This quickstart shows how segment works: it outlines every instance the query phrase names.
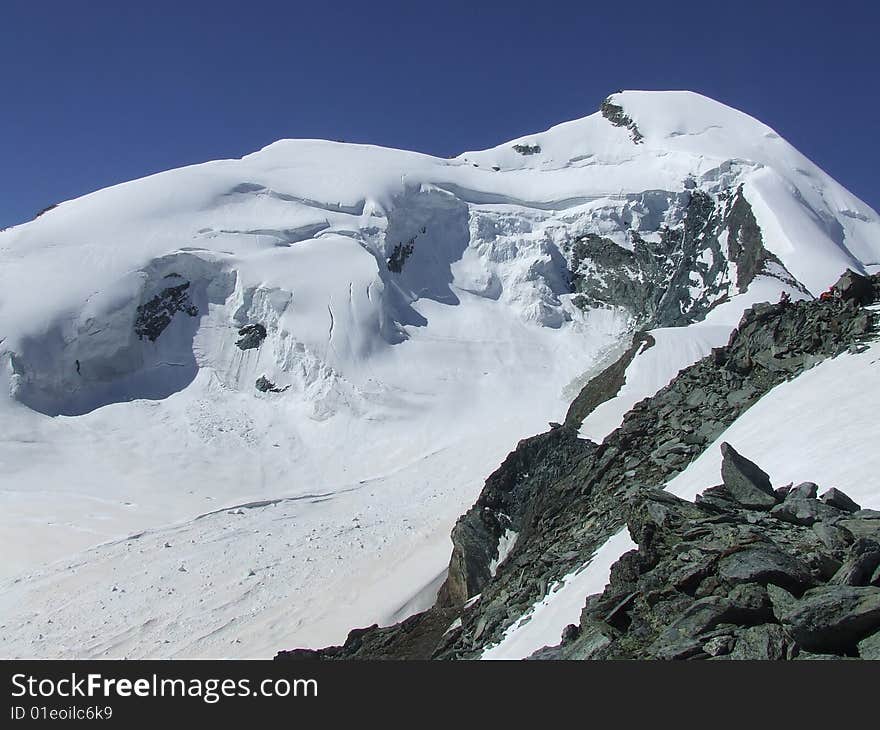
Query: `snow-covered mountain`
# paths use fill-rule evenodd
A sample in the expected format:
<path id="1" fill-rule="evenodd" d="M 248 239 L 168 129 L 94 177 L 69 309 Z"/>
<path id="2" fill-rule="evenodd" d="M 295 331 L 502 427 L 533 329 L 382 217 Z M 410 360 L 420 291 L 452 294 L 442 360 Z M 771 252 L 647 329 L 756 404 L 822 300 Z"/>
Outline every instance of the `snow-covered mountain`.
<path id="1" fill-rule="evenodd" d="M 451 528 L 516 441 L 562 419 L 581 387 L 628 350 L 634 330 L 649 329 L 656 345 L 637 354 L 623 390 L 587 416 L 581 436 L 601 441 L 632 406 L 728 338 L 744 310 L 756 302 L 817 297 L 847 268 L 864 273 L 880 269 L 880 218 L 765 125 L 740 112 L 690 92 L 624 92 L 610 96 L 593 115 L 485 150 L 446 160 L 399 150 L 312 140 L 283 140 L 251 155 L 169 171 L 62 203 L 27 224 L 0 232 L 0 438 L 1 654 L 7 656 L 265 656 L 284 646 L 319 646 L 341 641 L 352 626 L 392 622 L 432 604 L 448 565 Z"/>

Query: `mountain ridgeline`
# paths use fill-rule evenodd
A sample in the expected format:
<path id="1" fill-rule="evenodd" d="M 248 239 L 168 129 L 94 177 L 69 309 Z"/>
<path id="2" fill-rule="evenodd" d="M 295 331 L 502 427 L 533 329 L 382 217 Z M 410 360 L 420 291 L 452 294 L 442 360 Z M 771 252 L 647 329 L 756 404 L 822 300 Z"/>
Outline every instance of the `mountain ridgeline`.
<path id="1" fill-rule="evenodd" d="M 340 644 L 353 626 L 383 626 L 354 632 L 344 647 L 319 651 L 325 657 L 525 658 L 548 645 L 569 656 L 648 655 L 660 634 L 640 599 L 679 559 L 646 543 L 638 505 L 660 503 L 649 490 L 664 487 L 677 497 L 714 485 L 718 469 L 703 469 L 724 442 L 780 481 L 812 479 L 849 494 L 861 507 L 880 509 L 873 427 L 880 391 L 873 386 L 876 273 L 880 268 L 880 216 L 759 120 L 699 94 L 683 91 L 624 91 L 590 103 L 591 114 L 451 159 L 365 144 L 285 138 L 249 155 L 170 170 L 59 203 L 29 222 L 0 232 L 0 494 L 12 495 L 0 512 L 0 616 L 9 628 L 2 652 L 17 657 L 264 657 L 280 650 Z M 812 582 L 786 583 L 796 600 L 826 584 L 834 560 L 846 565 L 874 518 L 858 509 L 847 518 L 822 508 L 820 521 L 835 527 L 849 519 L 854 543 L 815 551 L 807 566 Z M 754 440 L 753 415 L 796 423 L 809 432 L 811 449 L 774 434 L 813 471 L 795 474 Z M 728 575 L 708 566 L 704 582 L 658 601 L 674 613 L 733 588 Z M 676 504 L 666 509 L 694 527 L 663 537 L 672 549 L 694 529 L 707 529 L 723 551 L 737 547 L 733 535 L 708 529 L 705 515 Z M 725 503 L 724 522 L 787 531 L 775 505 L 761 512 Z M 683 655 L 738 656 L 750 641 L 733 629 L 709 648 L 681 643 Z M 822 382 L 800 412 L 782 397 L 814 377 Z M 637 540 L 646 560 L 604 575 Z M 809 536 L 785 532 L 778 549 L 803 553 Z M 861 638 L 851 633 L 832 653 L 862 656 Z M 789 630 L 779 614 L 762 603 L 757 617 Z M 820 649 L 794 635 L 786 656 Z M 840 422 L 832 396 L 845 400 L 853 423 Z M 587 596 L 604 593 L 585 619 L 578 618 Z M 848 457 L 837 460 L 838 432 L 845 431 Z"/>
<path id="2" fill-rule="evenodd" d="M 835 488 L 820 496 L 815 483 L 773 487 L 765 472 L 724 443 L 720 487 L 709 484 L 694 504 L 666 493 L 661 487 L 703 453 L 730 424 L 777 385 L 793 379 L 828 358 L 864 350 L 878 336 L 880 279 L 847 272 L 822 299 L 758 304 L 746 311 L 727 344 L 683 371 L 655 395 L 638 403 L 601 445 L 577 437 L 577 426 L 590 408 L 615 395 L 622 375 L 635 350 L 652 347 L 650 335 L 641 335 L 619 361 L 591 380 L 571 406 L 578 416 L 521 442 L 487 481 L 477 503 L 456 523 L 448 575 L 433 607 L 394 626 L 353 630 L 344 645 L 327 649 L 281 651 L 278 659 L 474 659 L 491 649 L 558 582 L 588 562 L 606 541 L 626 526 L 638 546 L 613 564 L 605 591 L 586 597 L 580 621 L 563 630 L 560 645 L 537 650 L 531 659 L 663 658 L 789 659 L 854 657 L 880 658 L 880 511 L 862 508 Z"/>

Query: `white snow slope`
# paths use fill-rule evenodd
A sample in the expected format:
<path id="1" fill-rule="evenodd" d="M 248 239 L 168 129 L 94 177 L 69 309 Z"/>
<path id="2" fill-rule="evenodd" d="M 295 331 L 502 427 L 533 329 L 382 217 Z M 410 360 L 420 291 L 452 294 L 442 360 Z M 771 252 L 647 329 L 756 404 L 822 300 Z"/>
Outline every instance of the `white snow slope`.
<path id="1" fill-rule="evenodd" d="M 269 656 L 278 649 L 340 642 L 351 627 L 397 620 L 431 603 L 449 557 L 449 530 L 515 442 L 561 418 L 585 373 L 594 372 L 628 337 L 632 322 L 618 309 L 581 310 L 571 304 L 561 243 L 591 231 L 627 245 L 626 230 L 655 233 L 674 213 L 656 192 L 680 193 L 693 184 L 710 192 L 741 183 L 771 251 L 815 295 L 848 267 L 861 271 L 880 262 L 879 217 L 763 124 L 731 108 L 689 92 L 623 92 L 612 97 L 639 127 L 641 143 L 598 113 L 498 147 L 447 160 L 399 150 L 310 140 L 283 140 L 242 159 L 217 161 L 162 173 L 63 203 L 31 222 L 0 234 L 0 656 L 154 657 Z M 658 347 L 632 363 L 644 371 L 587 433 L 602 439 L 638 393 L 649 394 L 726 336 L 750 301 L 778 298 L 785 284 L 763 277 L 687 332 L 658 331 Z M 195 316 L 179 311 L 155 342 L 134 334 L 138 307 L 183 281 Z M 268 336 L 258 349 L 236 348 L 240 326 L 264 324 Z M 410 244 L 412 251 L 399 273 L 385 265 Z M 253 384 L 263 375 L 283 392 L 258 393 Z M 522 155 L 514 145 L 538 146 L 540 151 Z"/>

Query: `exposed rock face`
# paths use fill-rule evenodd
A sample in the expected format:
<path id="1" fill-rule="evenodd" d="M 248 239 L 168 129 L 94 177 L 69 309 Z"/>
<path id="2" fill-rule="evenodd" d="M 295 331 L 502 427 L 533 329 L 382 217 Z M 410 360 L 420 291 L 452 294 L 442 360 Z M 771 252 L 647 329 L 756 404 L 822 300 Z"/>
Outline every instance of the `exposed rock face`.
<path id="1" fill-rule="evenodd" d="M 459 519 L 453 531 L 453 551 L 447 579 L 440 591 L 438 602 L 442 605 L 463 605 L 470 597 L 479 593 L 492 577 L 489 568 L 492 560 L 498 556 L 498 541 L 508 528 L 520 533 L 526 525 L 527 516 L 525 511 L 534 499 L 571 470 L 584 455 L 595 451 L 596 446 L 590 442 L 579 439 L 573 429 L 559 426 L 546 433 L 521 441 L 517 448 L 489 478 L 476 504 Z"/>
<path id="2" fill-rule="evenodd" d="M 643 136 L 635 123 L 624 111 L 622 107 L 611 102 L 610 97 L 604 100 L 600 106 L 600 110 L 603 116 L 616 126 L 627 128 L 634 143 L 639 143 L 643 141 Z"/>
<path id="3" fill-rule="evenodd" d="M 749 204 L 740 188 L 720 192 L 717 198 L 699 189 L 687 194 L 680 223 L 661 226 L 658 242 L 646 241 L 638 231 L 630 230 L 632 250 L 621 247 L 611 240 L 594 234 L 583 235 L 569 247 L 572 289 L 579 295 L 575 300 L 583 306 L 611 305 L 629 310 L 639 325 L 647 327 L 684 325 L 700 320 L 715 306 L 734 294 L 744 291 L 758 274 L 775 277 L 797 288 L 802 288 L 776 258 L 764 248 L 762 235 Z"/>
<path id="4" fill-rule="evenodd" d="M 639 403 L 625 416 L 623 424 L 599 445 L 576 438 L 576 428 L 591 403 L 600 403 L 615 385 L 614 367 L 604 372 L 601 388 L 589 385 L 576 417 L 549 432 L 523 441 L 488 481 L 476 505 L 461 518 L 453 533 L 454 550 L 448 579 L 434 607 L 407 620 L 404 625 L 358 633 L 356 650 L 349 644 L 316 654 L 330 658 L 373 657 L 378 650 L 386 658 L 475 658 L 492 644 L 561 578 L 583 565 L 607 539 L 627 523 L 641 550 L 623 557 L 612 570 L 612 585 L 581 626 L 568 632 L 569 640 L 577 634 L 579 650 L 570 652 L 566 643 L 554 656 L 803 656 L 807 649 L 784 625 L 773 604 L 794 601 L 811 589 L 844 581 L 873 582 L 871 550 L 849 554 L 857 538 L 878 539 L 880 512 L 852 509 L 839 495 L 820 502 L 816 484 L 773 490 L 764 471 L 726 446 L 723 485 L 705 490 L 694 505 L 656 490 L 705 450 L 738 416 L 779 383 L 874 336 L 877 314 L 836 296 L 828 300 L 756 305 L 746 312 L 728 344 L 682 372 L 654 396 Z M 519 533 L 515 546 L 493 576 L 489 568 L 505 529 Z M 649 514 L 667 513 L 668 519 L 655 526 Z M 671 625 L 687 614 L 688 622 L 672 630 Z M 852 655 L 856 650 L 851 643 L 839 651 Z M 848 577 L 832 579 L 846 565 Z M 666 630 L 673 632 L 648 651 Z M 691 555 L 680 559 L 676 545 Z M 639 630 L 628 639 L 630 624 Z"/>
<path id="5" fill-rule="evenodd" d="M 255 382 L 256 389 L 261 392 L 281 393 L 286 391 L 290 387 L 289 385 L 282 388 L 276 387 L 276 385 L 263 375 Z"/>
<path id="6" fill-rule="evenodd" d="M 180 284 L 165 288 L 144 304 L 137 307 L 137 314 L 134 327 L 135 332 L 141 340 L 145 337 L 151 341 L 155 341 L 167 327 L 176 313 L 182 312 L 191 317 L 199 315 L 199 310 L 191 301 L 188 291 L 190 287 L 190 281 L 184 281 Z"/>
<path id="7" fill-rule="evenodd" d="M 236 346 L 242 350 L 254 349 L 260 346 L 267 336 L 267 332 L 264 325 L 257 323 L 242 326 L 238 332 L 240 337 L 236 342 Z"/>

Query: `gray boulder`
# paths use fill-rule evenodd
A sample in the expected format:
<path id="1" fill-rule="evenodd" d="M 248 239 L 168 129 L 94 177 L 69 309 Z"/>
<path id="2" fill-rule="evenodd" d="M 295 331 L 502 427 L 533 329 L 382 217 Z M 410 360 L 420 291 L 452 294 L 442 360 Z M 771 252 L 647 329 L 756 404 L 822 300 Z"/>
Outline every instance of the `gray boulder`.
<path id="1" fill-rule="evenodd" d="M 804 482 L 791 489 L 785 499 L 813 499 L 817 497 L 818 491 L 818 485 L 811 482 Z"/>
<path id="2" fill-rule="evenodd" d="M 772 619 L 772 608 L 766 591 L 755 585 L 736 586 L 726 597 L 712 595 L 699 599 L 689 606 L 676 620 L 660 633 L 656 640 L 648 647 L 648 654 L 659 659 L 681 659 L 707 655 L 701 635 L 710 631 L 720 624 L 759 624 Z"/>
<path id="3" fill-rule="evenodd" d="M 880 629 L 880 588 L 827 585 L 808 590 L 792 610 L 780 618 L 797 642 L 807 650 L 820 653 L 855 654 L 857 643 Z"/>
<path id="4" fill-rule="evenodd" d="M 770 543 L 744 545 L 718 560 L 718 573 L 720 577 L 733 584 L 748 583 L 757 583 L 763 585 L 774 584 L 798 595 L 815 583 L 806 565 L 796 558 Z"/>
<path id="5" fill-rule="evenodd" d="M 791 492 L 792 487 L 790 484 L 774 489 L 774 493 L 778 500 L 783 500 Z"/>
<path id="6" fill-rule="evenodd" d="M 735 639 L 729 635 L 722 635 L 711 638 L 703 645 L 703 651 L 710 656 L 715 657 L 726 655 L 730 653 L 735 644 Z"/>
<path id="7" fill-rule="evenodd" d="M 852 300 L 864 305 L 872 303 L 873 297 L 873 284 L 871 279 L 851 270 L 847 270 L 832 288 L 836 296 L 845 301 Z"/>
<path id="8" fill-rule="evenodd" d="M 797 605 L 797 598 L 786 590 L 772 584 L 767 584 L 767 591 L 772 607 L 774 615 L 778 618 L 792 611 Z"/>
<path id="9" fill-rule="evenodd" d="M 856 503 L 846 494 L 835 488 L 831 488 L 822 495 L 820 499 L 823 503 L 844 511 L 852 513 L 860 511 L 861 507 Z"/>
<path id="10" fill-rule="evenodd" d="M 832 521 L 842 516 L 844 513 L 834 507 L 823 503 L 815 499 L 793 498 L 789 495 L 782 503 L 773 507 L 770 512 L 771 516 L 788 523 L 803 526 L 810 526 L 820 521 Z"/>
<path id="11" fill-rule="evenodd" d="M 743 506 L 755 509 L 769 509 L 778 503 L 768 475 L 755 464 L 739 454 L 729 443 L 725 442 L 721 445 L 722 459 L 722 467 L 721 472 L 723 484 L 729 493 Z"/>

